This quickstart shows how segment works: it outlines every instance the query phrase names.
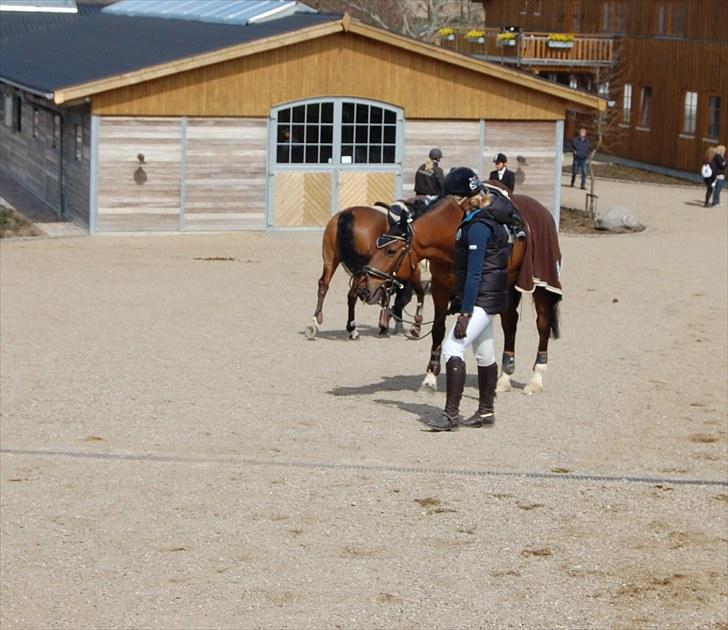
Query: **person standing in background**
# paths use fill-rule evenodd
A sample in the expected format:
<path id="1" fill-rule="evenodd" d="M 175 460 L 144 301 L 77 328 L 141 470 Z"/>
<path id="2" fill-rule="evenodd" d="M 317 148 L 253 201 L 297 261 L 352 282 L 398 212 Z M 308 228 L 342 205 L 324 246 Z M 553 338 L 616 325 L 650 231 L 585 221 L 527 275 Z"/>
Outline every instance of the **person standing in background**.
<path id="1" fill-rule="evenodd" d="M 514 192 L 515 184 L 515 173 L 507 168 L 507 156 L 502 153 L 498 153 L 493 161 L 495 163 L 496 169 L 490 173 L 488 180 L 497 181 L 505 185 L 511 193 Z"/>
<path id="2" fill-rule="evenodd" d="M 587 137 L 587 129 L 581 128 L 578 135 L 570 141 L 573 154 L 573 158 L 571 180 L 571 187 L 573 187 L 577 173 L 581 173 L 581 189 L 586 189 L 586 179 L 588 171 L 588 162 L 592 148 L 591 142 Z"/>
<path id="3" fill-rule="evenodd" d="M 442 194 L 444 190 L 444 173 L 439 164 L 443 154 L 439 148 L 434 148 L 430 150 L 427 161 L 418 167 L 415 177 L 414 188 L 415 195 L 424 195 L 432 197 Z"/>
<path id="4" fill-rule="evenodd" d="M 718 145 L 715 149 L 715 153 L 710 163 L 714 180 L 714 187 L 712 197 L 712 206 L 720 206 L 720 192 L 725 184 L 726 164 L 725 153 L 727 148 L 723 145 Z"/>

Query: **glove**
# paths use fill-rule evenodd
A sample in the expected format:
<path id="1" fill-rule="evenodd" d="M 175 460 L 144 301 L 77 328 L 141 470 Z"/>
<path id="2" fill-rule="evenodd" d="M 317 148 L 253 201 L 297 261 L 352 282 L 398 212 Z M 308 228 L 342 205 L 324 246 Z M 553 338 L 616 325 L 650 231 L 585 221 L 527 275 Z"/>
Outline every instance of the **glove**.
<path id="1" fill-rule="evenodd" d="M 454 335 L 455 339 L 462 339 L 466 337 L 467 332 L 467 328 L 472 314 L 468 313 L 461 313 L 458 317 L 455 326 L 454 331 Z"/>

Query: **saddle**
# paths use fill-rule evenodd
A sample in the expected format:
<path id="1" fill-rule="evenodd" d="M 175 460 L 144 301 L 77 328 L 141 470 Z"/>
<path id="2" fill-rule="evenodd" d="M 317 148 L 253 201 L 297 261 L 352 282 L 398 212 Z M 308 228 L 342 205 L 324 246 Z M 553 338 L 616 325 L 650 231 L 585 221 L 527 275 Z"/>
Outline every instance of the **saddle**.
<path id="1" fill-rule="evenodd" d="M 515 239 L 525 239 L 524 223 L 515 206 L 511 200 L 508 191 L 502 187 L 489 183 L 483 183 L 482 187 L 485 192 L 489 193 L 492 197 L 490 204 L 481 210 L 481 214 L 487 218 L 506 226 Z"/>

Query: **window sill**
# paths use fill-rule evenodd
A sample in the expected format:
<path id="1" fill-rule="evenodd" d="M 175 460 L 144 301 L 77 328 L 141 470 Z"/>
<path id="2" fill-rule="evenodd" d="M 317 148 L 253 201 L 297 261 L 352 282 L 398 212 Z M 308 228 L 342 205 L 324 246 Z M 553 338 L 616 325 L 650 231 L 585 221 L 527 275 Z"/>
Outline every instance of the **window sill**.
<path id="1" fill-rule="evenodd" d="M 692 134 L 681 133 L 680 135 L 679 133 L 679 138 L 682 139 L 691 140 L 695 140 L 695 136 L 696 135 Z"/>
<path id="2" fill-rule="evenodd" d="M 619 123 L 618 126 L 622 128 L 630 128 L 631 125 L 628 123 Z"/>
<path id="3" fill-rule="evenodd" d="M 702 140 L 702 142 L 710 143 L 714 143 L 717 144 L 718 142 L 718 138 L 716 137 L 703 137 Z"/>
<path id="4" fill-rule="evenodd" d="M 650 132 L 651 130 L 649 127 L 637 126 L 634 128 L 638 131 L 645 132 Z"/>

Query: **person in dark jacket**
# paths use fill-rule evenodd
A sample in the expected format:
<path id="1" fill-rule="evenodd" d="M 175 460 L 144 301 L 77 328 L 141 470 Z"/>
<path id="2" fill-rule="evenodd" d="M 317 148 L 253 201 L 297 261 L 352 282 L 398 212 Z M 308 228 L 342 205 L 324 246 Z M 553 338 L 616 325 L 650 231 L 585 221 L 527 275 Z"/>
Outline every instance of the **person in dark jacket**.
<path id="1" fill-rule="evenodd" d="M 507 168 L 507 156 L 502 153 L 498 153 L 493 161 L 495 163 L 496 169 L 492 171 L 489 176 L 489 180 L 497 181 L 502 183 L 508 188 L 510 192 L 513 192 L 515 187 L 515 173 Z"/>
<path id="2" fill-rule="evenodd" d="M 582 128 L 577 136 L 572 139 L 571 143 L 571 147 L 573 155 L 572 171 L 571 176 L 571 187 L 573 187 L 577 173 L 581 173 L 581 189 L 586 189 L 586 179 L 588 171 L 588 162 L 592 148 L 590 140 L 587 137 L 587 129 Z"/>
<path id="3" fill-rule="evenodd" d="M 508 303 L 508 265 L 511 249 L 506 228 L 485 215 L 481 210 L 488 205 L 490 197 L 482 191 L 482 184 L 475 172 L 466 166 L 452 169 L 445 179 L 445 193 L 463 198 L 461 205 L 464 215 L 456 235 L 454 268 L 456 277 L 456 294 L 454 302 L 459 312 L 455 325 L 449 332 L 442 347 L 442 353 L 446 368 L 446 402 L 444 410 L 438 418 L 422 418 L 423 423 L 437 431 L 449 431 L 459 426 L 472 427 L 490 426 L 495 422 L 494 403 L 498 373 L 493 340 L 493 322 L 495 315 L 505 311 Z M 479 403 L 477 411 L 469 419 L 463 419 L 459 412 L 466 376 L 464 356 L 468 347 L 472 347 L 478 368 Z"/>
<path id="4" fill-rule="evenodd" d="M 433 148 L 429 153 L 427 161 L 419 166 L 415 175 L 414 191 L 416 195 L 438 196 L 444 191 L 444 173 L 439 164 L 443 154 L 439 148 Z"/>
<path id="5" fill-rule="evenodd" d="M 723 145 L 718 145 L 711 162 L 712 175 L 714 179 L 714 185 L 712 197 L 712 206 L 720 206 L 720 192 L 725 184 L 726 170 L 726 161 L 725 157 L 726 147 Z"/>

